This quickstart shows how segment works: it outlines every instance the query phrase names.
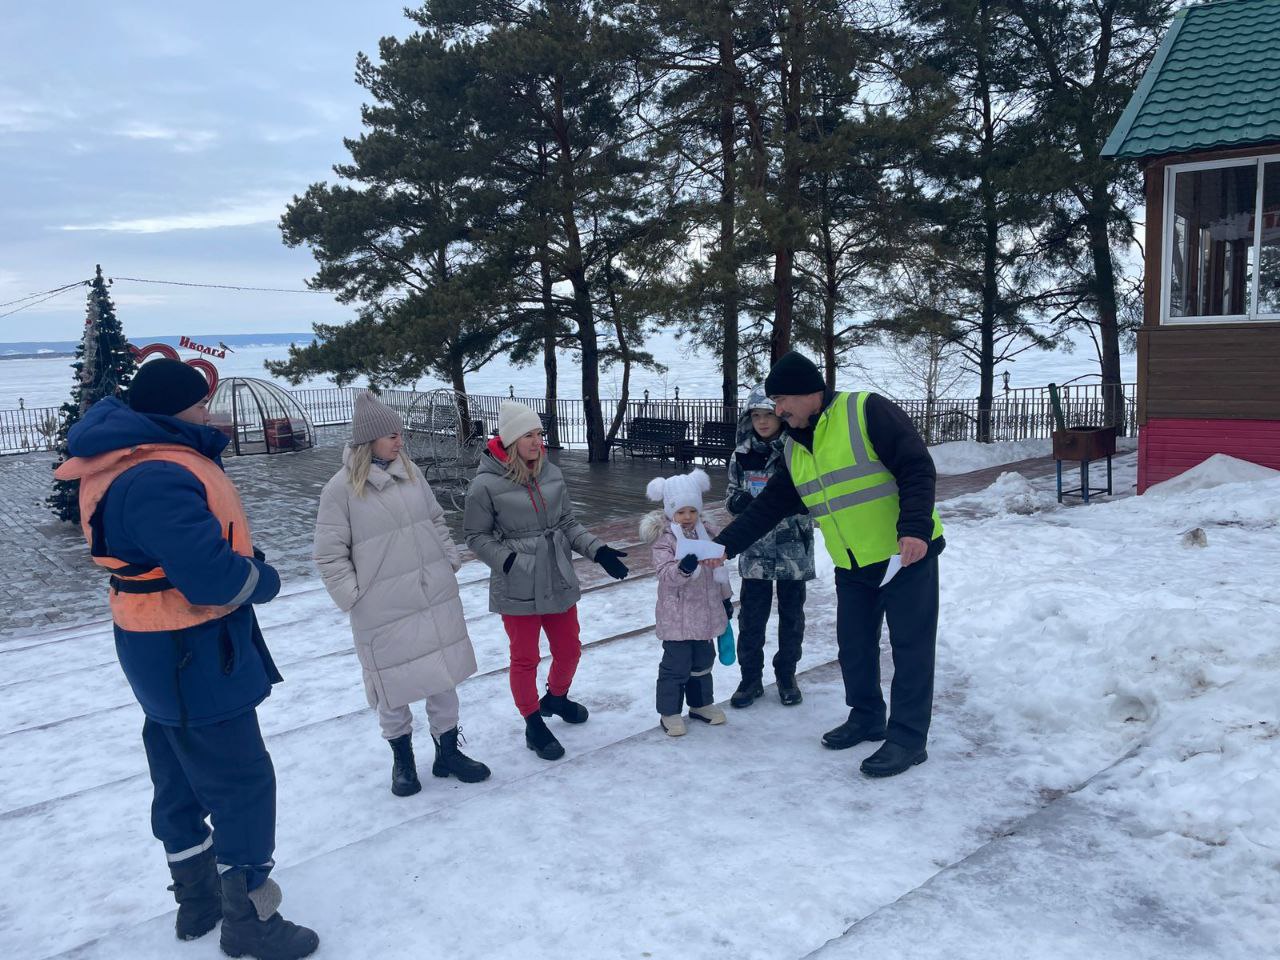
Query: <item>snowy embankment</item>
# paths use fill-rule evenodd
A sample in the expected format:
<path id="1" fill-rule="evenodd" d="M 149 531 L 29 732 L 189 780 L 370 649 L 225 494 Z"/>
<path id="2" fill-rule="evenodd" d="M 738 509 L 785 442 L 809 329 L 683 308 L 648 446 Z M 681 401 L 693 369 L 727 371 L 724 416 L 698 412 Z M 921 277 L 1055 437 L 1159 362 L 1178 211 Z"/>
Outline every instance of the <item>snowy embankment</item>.
<path id="1" fill-rule="evenodd" d="M 980 443 L 976 441 L 956 441 L 933 445 L 929 447 L 938 475 L 954 475 L 1016 462 L 1027 459 L 1052 456 L 1052 440 L 1045 438 L 1016 441 L 998 441 L 990 443 Z M 1136 450 L 1136 438 L 1121 437 L 1116 441 L 1119 454 Z"/>
<path id="2" fill-rule="evenodd" d="M 495 769 L 492 781 L 471 787 L 427 778 L 422 794 L 401 801 L 387 791 L 389 756 L 363 698 L 346 622 L 319 592 L 298 593 L 261 610 L 286 680 L 260 710 L 279 776 L 278 877 L 285 891 L 284 914 L 320 930 L 323 956 L 492 958 L 546 956 L 800 958 L 830 942 L 822 956 L 1035 957 L 1039 938 L 1053 945 L 1047 957 L 1262 957 L 1280 941 L 1280 847 L 1273 802 L 1280 789 L 1280 644 L 1276 639 L 1280 478 L 1069 508 L 1015 475 L 959 503 L 947 530 L 934 731 L 929 762 L 887 782 L 863 780 L 855 767 L 871 746 L 832 754 L 817 739 L 846 713 L 834 652 L 834 597 L 829 560 L 811 585 L 801 707 L 783 709 L 774 696 L 675 742 L 658 732 L 651 698 L 660 648 L 651 631 L 653 580 L 639 579 L 583 597 L 584 655 L 574 691 L 594 712 L 584 727 L 557 726 L 569 757 L 549 765 L 526 751 L 507 687 L 501 626 L 485 609 L 483 581 L 463 588 L 481 672 L 460 689 L 469 752 Z M 98 628 L 42 645 L 1 645 L 0 841 L 6 852 L 0 946 L 9 956 L 46 957 L 85 943 L 76 957 L 174 957 L 166 871 L 146 821 L 150 789 L 137 733 L 141 719 L 111 660 L 109 632 Z M 192 960 L 220 956 L 214 936 L 179 949 Z M 731 693 L 737 669 L 716 666 L 717 697 Z M 429 741 L 420 730 L 419 764 L 429 763 Z"/>

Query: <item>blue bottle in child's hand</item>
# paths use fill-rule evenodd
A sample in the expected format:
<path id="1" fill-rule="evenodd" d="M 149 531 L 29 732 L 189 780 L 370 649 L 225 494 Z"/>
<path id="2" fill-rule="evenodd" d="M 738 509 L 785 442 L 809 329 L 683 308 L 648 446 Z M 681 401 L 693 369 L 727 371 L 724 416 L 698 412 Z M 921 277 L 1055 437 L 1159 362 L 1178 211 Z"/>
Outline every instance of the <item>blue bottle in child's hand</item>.
<path id="1" fill-rule="evenodd" d="M 734 664 L 736 659 L 735 646 L 735 638 L 731 620 L 717 641 L 717 645 L 719 660 L 723 665 L 730 666 Z"/>

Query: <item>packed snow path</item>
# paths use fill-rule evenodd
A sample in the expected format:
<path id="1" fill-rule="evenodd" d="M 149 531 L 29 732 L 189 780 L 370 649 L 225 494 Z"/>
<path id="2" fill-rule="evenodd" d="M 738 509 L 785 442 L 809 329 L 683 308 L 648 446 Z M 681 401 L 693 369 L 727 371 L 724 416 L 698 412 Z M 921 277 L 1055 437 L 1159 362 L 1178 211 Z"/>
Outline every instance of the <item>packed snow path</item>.
<path id="1" fill-rule="evenodd" d="M 855 765 L 871 748 L 831 753 L 817 739 L 846 714 L 834 654 L 834 595 L 828 562 L 811 588 L 801 707 L 783 708 L 772 694 L 719 729 L 699 726 L 678 741 L 657 730 L 652 702 L 659 647 L 651 632 L 654 581 L 642 578 L 588 592 L 581 605 L 586 648 L 574 691 L 594 712 L 584 727 L 554 723 L 569 756 L 547 764 L 526 750 L 505 675 L 505 636 L 486 608 L 483 570 L 465 567 L 463 592 L 481 672 L 460 689 L 469 752 L 495 770 L 480 786 L 425 778 L 422 794 L 399 800 L 388 793 L 389 753 L 365 704 L 346 620 L 317 589 L 301 591 L 262 608 L 260 617 L 286 678 L 259 711 L 279 776 L 279 865 L 286 915 L 320 930 L 323 957 L 596 957 L 1001 957 L 1054 956 L 1267 957 L 1280 939 L 1280 837 L 1272 810 L 1280 783 L 1276 709 L 1279 480 L 1067 510 L 1014 474 L 983 494 L 950 503 L 935 721 L 928 763 L 888 782 L 861 779 Z M 111 656 L 110 629 L 98 627 L 0 647 L 0 841 L 5 851 L 0 947 L 13 957 L 220 957 L 215 936 L 180 946 L 173 939 L 167 872 L 146 820 L 151 791 L 138 738 L 141 717 Z M 1207 531 L 1208 548 L 1183 547 L 1181 532 L 1196 525 Z M 718 699 L 732 691 L 737 668 L 716 667 Z M 429 768 L 430 740 L 419 730 L 419 768 Z"/>

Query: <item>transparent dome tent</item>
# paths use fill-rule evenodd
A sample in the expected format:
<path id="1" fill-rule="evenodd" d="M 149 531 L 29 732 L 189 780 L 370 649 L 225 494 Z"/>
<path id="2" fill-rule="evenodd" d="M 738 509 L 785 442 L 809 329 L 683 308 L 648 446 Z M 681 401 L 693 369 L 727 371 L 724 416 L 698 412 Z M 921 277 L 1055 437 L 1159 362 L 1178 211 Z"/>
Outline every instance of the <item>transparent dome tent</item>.
<path id="1" fill-rule="evenodd" d="M 282 453 L 308 449 L 314 445 L 315 430 L 302 407 L 289 393 L 274 383 L 256 378 L 233 377 L 220 380 L 209 401 L 210 424 L 227 435 L 231 441 L 226 452 L 241 455 Z"/>

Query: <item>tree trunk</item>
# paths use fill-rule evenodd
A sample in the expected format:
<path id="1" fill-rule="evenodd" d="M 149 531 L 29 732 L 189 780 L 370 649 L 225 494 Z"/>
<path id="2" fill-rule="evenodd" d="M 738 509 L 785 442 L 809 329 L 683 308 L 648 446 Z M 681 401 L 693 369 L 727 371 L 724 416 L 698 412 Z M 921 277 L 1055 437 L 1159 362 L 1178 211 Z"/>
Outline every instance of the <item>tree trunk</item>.
<path id="1" fill-rule="evenodd" d="M 561 214 L 566 246 L 565 278 L 570 281 L 573 292 L 573 311 L 580 347 L 584 416 L 586 421 L 588 462 L 608 461 L 609 448 L 604 426 L 599 391 L 599 356 L 593 309 L 574 206 L 576 197 L 573 154 L 564 109 L 564 81 L 557 75 L 554 82 L 554 132 L 557 140 Z"/>
<path id="2" fill-rule="evenodd" d="M 466 390 L 464 362 L 456 350 L 449 353 L 448 370 L 452 387 L 457 397 L 457 404 L 459 416 L 458 437 L 460 442 L 465 443 L 471 434 L 471 418 Z"/>
<path id="3" fill-rule="evenodd" d="M 804 13 L 802 0 L 791 0 L 787 6 L 786 22 L 780 40 L 780 83 L 783 101 L 783 127 L 782 168 L 775 242 L 774 290 L 775 294 L 775 316 L 771 342 L 771 362 L 775 362 L 791 349 L 793 330 L 794 282 L 794 264 L 797 241 L 794 220 L 798 216 L 801 170 L 800 111 L 804 62 L 802 51 L 804 28 Z"/>
<path id="4" fill-rule="evenodd" d="M 1121 383 L 1118 311 L 1115 283 L 1115 271 L 1108 233 L 1108 214 L 1110 207 L 1110 198 L 1106 184 L 1095 184 L 1091 193 L 1090 203 L 1085 215 L 1093 272 L 1093 291 L 1096 303 L 1104 409 L 1104 425 L 1116 427 L 1119 434 L 1123 434 L 1125 426 L 1125 400 Z"/>
<path id="5" fill-rule="evenodd" d="M 835 390 L 837 366 L 836 353 L 835 319 L 839 284 L 838 269 L 839 265 L 831 230 L 832 224 L 828 186 L 824 177 L 821 189 L 821 202 L 822 220 L 820 226 L 821 249 L 824 272 L 822 346 L 825 381 L 828 390 Z"/>
<path id="6" fill-rule="evenodd" d="M 619 308 L 614 281 L 615 275 L 611 256 L 605 266 L 607 291 L 613 323 L 623 365 L 621 391 L 616 410 L 608 431 L 607 440 L 611 441 L 616 437 L 624 419 L 629 399 L 629 387 L 632 364 L 632 353 L 628 343 Z"/>
<path id="7" fill-rule="evenodd" d="M 986 43 L 991 27 L 987 1 L 983 0 L 979 9 L 978 41 L 976 45 L 977 81 L 982 113 L 982 131 L 980 175 L 980 192 L 983 216 L 983 267 L 982 271 L 978 414 L 977 435 L 978 442 L 992 442 L 992 412 L 994 388 L 994 346 L 999 294 L 997 272 L 997 261 L 999 250 L 999 226 L 997 206 L 993 184 L 992 156 L 994 148 L 994 125 L 991 84 L 988 72 L 988 51 Z"/>
<path id="8" fill-rule="evenodd" d="M 722 330 L 722 397 L 726 421 L 736 419 L 738 402 L 739 336 L 739 295 L 737 277 L 736 232 L 736 144 L 735 117 L 736 63 L 734 41 L 733 11 L 731 3 L 725 1 L 721 6 L 722 21 L 719 39 L 719 64 L 721 72 L 721 103 L 719 121 L 719 135 L 722 174 L 720 200 L 720 235 L 718 249 L 722 290 L 721 310 Z"/>
<path id="9" fill-rule="evenodd" d="M 543 315 L 543 360 L 545 380 L 545 408 L 550 417 L 547 423 L 546 439 L 548 448 L 557 449 L 561 447 L 559 434 L 558 411 L 558 360 L 556 351 L 558 339 L 558 324 L 552 298 L 553 286 L 545 235 L 539 252 L 540 286 Z"/>

